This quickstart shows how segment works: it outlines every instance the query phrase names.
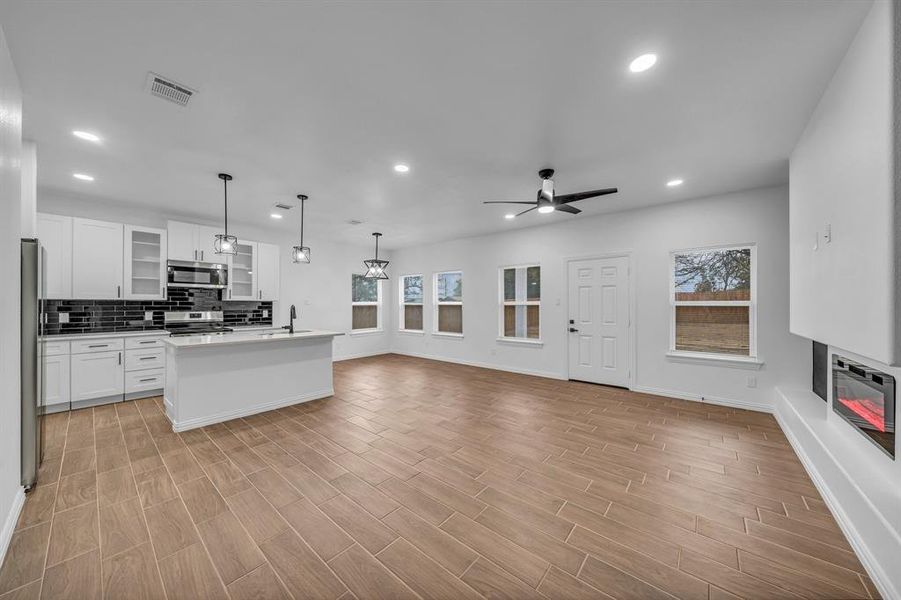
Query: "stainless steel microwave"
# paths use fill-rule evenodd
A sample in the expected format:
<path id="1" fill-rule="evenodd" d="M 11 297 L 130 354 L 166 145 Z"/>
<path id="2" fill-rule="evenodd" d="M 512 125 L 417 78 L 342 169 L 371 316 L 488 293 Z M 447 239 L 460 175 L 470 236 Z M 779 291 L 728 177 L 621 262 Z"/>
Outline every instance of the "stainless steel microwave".
<path id="1" fill-rule="evenodd" d="M 227 288 L 228 278 L 228 271 L 226 263 L 211 263 L 169 260 L 167 264 L 168 268 L 167 287 L 173 287 L 219 289 Z"/>

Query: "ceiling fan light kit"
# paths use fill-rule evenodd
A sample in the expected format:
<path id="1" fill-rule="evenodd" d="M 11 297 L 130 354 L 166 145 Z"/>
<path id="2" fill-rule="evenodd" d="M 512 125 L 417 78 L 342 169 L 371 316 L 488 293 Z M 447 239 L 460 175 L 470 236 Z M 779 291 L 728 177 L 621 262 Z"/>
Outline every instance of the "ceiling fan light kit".
<path id="1" fill-rule="evenodd" d="M 304 208 L 305 202 L 308 198 L 306 195 L 300 194 L 296 197 L 301 201 L 301 225 L 300 246 L 293 246 L 292 253 L 292 259 L 294 263 L 305 264 L 311 263 L 311 252 L 309 247 L 304 246 Z"/>
<path id="2" fill-rule="evenodd" d="M 215 235 L 214 242 L 214 252 L 219 255 L 231 255 L 233 256 L 237 254 L 237 245 L 238 241 L 236 237 L 228 234 L 228 217 L 227 188 L 228 182 L 234 178 L 230 175 L 225 173 L 221 173 L 217 176 L 223 181 L 224 191 L 224 233 Z"/>
<path id="3" fill-rule="evenodd" d="M 537 209 L 538 213 L 546 214 L 554 212 L 563 212 L 576 215 L 582 211 L 568 204 L 570 203 L 594 197 L 617 193 L 618 188 L 608 188 L 561 195 L 555 195 L 553 177 L 555 169 L 543 168 L 538 173 L 542 182 L 535 201 L 486 201 L 482 204 L 508 204 L 531 205 L 531 207 L 521 212 L 505 218 L 514 218 Z"/>
<path id="4" fill-rule="evenodd" d="M 378 241 L 382 234 L 375 231 L 372 235 L 374 236 L 376 241 L 375 258 L 373 259 L 362 261 L 367 270 L 362 277 L 369 279 L 385 280 L 389 279 L 386 269 L 389 261 L 378 259 Z"/>

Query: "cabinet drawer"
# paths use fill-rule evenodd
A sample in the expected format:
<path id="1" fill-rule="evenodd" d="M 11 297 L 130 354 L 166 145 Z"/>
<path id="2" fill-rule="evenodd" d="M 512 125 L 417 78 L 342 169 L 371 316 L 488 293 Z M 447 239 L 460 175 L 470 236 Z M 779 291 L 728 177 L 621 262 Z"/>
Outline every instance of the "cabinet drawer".
<path id="1" fill-rule="evenodd" d="M 44 356 L 51 356 L 68 355 L 70 352 L 70 341 L 48 341 L 50 340 L 44 342 Z"/>
<path id="2" fill-rule="evenodd" d="M 96 338 L 81 340 L 75 340 L 71 342 L 71 354 L 77 354 L 115 351 L 124 350 L 123 338 L 119 337 L 112 337 L 110 338 Z"/>
<path id="3" fill-rule="evenodd" d="M 159 348 L 163 347 L 162 340 L 164 336 L 156 336 L 152 337 L 131 337 L 125 338 L 125 346 L 126 350 L 152 348 Z"/>
<path id="4" fill-rule="evenodd" d="M 125 371 L 127 372 L 155 368 L 163 368 L 165 365 L 165 353 L 163 349 L 157 349 L 138 350 L 127 350 L 125 356 Z"/>
<path id="5" fill-rule="evenodd" d="M 128 394 L 141 391 L 160 389 L 164 387 L 165 383 L 165 369 L 154 369 L 152 370 L 128 372 L 125 375 L 125 393 Z"/>

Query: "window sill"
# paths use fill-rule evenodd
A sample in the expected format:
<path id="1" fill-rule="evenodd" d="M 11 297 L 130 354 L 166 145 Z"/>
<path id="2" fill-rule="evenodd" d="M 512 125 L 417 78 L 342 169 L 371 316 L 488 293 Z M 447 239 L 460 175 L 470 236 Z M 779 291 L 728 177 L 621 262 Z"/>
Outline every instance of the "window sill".
<path id="1" fill-rule="evenodd" d="M 675 362 L 679 362 L 740 368 L 752 370 L 760 370 L 765 363 L 760 359 L 756 357 L 746 357 L 712 354 L 674 351 L 670 351 L 665 354 L 667 358 Z"/>
<path id="2" fill-rule="evenodd" d="M 415 335 L 420 336 L 424 335 L 424 330 L 409 330 L 402 329 L 398 330 L 399 335 L 400 334 L 409 335 Z"/>
<path id="3" fill-rule="evenodd" d="M 349 333 L 350 336 L 361 336 L 379 334 L 383 333 L 383 329 L 361 329 L 357 330 L 351 330 Z"/>
<path id="4" fill-rule="evenodd" d="M 465 335 L 461 333 L 439 332 L 432 332 L 432 335 L 435 336 L 462 339 Z"/>
<path id="5" fill-rule="evenodd" d="M 499 343 L 528 346 L 537 347 L 543 347 L 543 341 L 539 339 L 518 338 L 504 337 L 499 337 L 495 340 Z"/>

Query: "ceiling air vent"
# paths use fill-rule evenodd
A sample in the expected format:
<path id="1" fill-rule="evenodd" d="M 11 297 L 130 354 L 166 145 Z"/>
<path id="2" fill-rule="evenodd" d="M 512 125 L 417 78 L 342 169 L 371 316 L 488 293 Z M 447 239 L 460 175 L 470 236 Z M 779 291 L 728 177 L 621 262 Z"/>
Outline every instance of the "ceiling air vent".
<path id="1" fill-rule="evenodd" d="M 291 205 L 286 204 L 282 203 L 276 203 L 273 207 L 283 210 L 289 210 L 293 208 L 293 206 Z"/>
<path id="2" fill-rule="evenodd" d="M 191 98 L 197 93 L 197 91 L 171 80 L 149 71 L 146 86 L 149 92 L 153 95 L 164 99 L 174 103 L 180 106 L 186 106 Z"/>

